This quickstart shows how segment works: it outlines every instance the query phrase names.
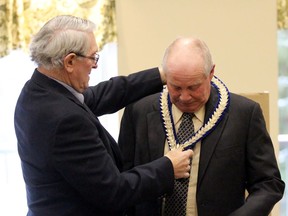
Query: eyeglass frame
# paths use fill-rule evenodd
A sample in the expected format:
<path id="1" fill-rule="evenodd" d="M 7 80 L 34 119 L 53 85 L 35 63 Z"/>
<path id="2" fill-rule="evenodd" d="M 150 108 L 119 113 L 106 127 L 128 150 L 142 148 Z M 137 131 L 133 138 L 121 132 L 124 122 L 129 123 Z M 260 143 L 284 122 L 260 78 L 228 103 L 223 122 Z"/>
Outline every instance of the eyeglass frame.
<path id="1" fill-rule="evenodd" d="M 87 56 L 77 53 L 75 53 L 77 56 L 90 59 L 92 60 L 97 64 L 99 60 L 100 56 L 97 52 L 94 56 L 95 57 L 91 56 Z"/>

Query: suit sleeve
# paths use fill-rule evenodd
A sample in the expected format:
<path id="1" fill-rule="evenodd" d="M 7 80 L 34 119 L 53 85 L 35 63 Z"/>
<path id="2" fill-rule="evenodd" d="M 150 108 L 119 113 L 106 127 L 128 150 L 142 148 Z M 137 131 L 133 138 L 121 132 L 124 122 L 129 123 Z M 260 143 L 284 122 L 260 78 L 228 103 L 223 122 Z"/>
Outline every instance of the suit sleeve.
<path id="1" fill-rule="evenodd" d="M 166 156 L 150 163 L 136 167 L 128 171 L 120 173 L 113 161 L 111 157 L 108 153 L 99 131 L 86 115 L 78 114 L 63 116 L 62 120 L 56 127 L 56 136 L 53 152 L 53 162 L 57 170 L 81 196 L 96 207 L 105 211 L 115 210 L 122 210 L 139 202 L 160 196 L 173 190 L 174 177 L 173 166 L 171 162 Z"/>
<path id="2" fill-rule="evenodd" d="M 249 127 L 249 134 L 247 140 L 246 164 L 247 174 L 247 183 L 246 187 L 249 194 L 244 205 L 232 213 L 230 216 L 240 216 L 244 215 L 248 216 L 263 215 L 268 215 L 276 203 L 282 198 L 285 185 L 281 178 L 276 159 L 272 142 L 265 126 L 265 121 L 259 104 L 256 104 L 253 110 Z"/>
<path id="3" fill-rule="evenodd" d="M 95 115 L 98 116 L 105 114 L 113 113 L 123 108 L 129 104 L 145 96 L 150 95 L 154 93 L 159 92 L 163 89 L 163 85 L 158 68 L 153 68 L 147 70 L 141 71 L 137 73 L 133 73 L 127 76 L 119 76 L 112 78 L 108 81 L 102 82 L 97 85 L 93 87 L 88 88 L 84 94 L 85 102 Z"/>

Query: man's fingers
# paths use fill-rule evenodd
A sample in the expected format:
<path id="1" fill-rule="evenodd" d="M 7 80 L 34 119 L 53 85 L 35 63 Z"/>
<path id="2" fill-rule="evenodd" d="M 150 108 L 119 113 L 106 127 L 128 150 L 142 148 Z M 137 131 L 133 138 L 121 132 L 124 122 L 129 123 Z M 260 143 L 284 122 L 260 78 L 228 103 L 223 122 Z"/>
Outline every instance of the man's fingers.
<path id="1" fill-rule="evenodd" d="M 192 158 L 193 154 L 193 151 L 190 149 L 189 149 L 185 151 L 189 157 L 190 158 Z"/>

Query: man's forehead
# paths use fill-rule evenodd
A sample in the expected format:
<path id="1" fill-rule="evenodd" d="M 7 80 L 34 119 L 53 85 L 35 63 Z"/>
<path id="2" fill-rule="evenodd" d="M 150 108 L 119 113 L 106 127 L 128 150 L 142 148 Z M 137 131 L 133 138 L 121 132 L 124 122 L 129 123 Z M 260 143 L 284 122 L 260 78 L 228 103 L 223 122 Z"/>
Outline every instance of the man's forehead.
<path id="1" fill-rule="evenodd" d="M 204 82 L 207 78 L 207 76 L 203 73 L 198 73 L 193 75 L 191 74 L 181 75 L 183 76 L 175 75 L 174 77 L 172 72 L 170 77 L 168 74 L 167 78 L 167 82 L 168 82 L 175 85 L 179 85 L 183 84 L 191 86 L 194 85 L 198 85 Z"/>

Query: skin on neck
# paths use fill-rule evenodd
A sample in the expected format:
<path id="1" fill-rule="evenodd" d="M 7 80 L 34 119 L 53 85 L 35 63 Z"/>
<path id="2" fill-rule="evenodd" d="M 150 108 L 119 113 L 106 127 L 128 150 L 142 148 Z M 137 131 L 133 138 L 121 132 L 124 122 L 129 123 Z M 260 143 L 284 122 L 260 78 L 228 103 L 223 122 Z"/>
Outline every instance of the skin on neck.
<path id="1" fill-rule="evenodd" d="M 41 73 L 47 76 L 60 81 L 66 83 L 65 81 L 64 70 L 62 69 L 53 69 L 49 70 L 42 66 L 38 66 L 37 70 Z"/>

